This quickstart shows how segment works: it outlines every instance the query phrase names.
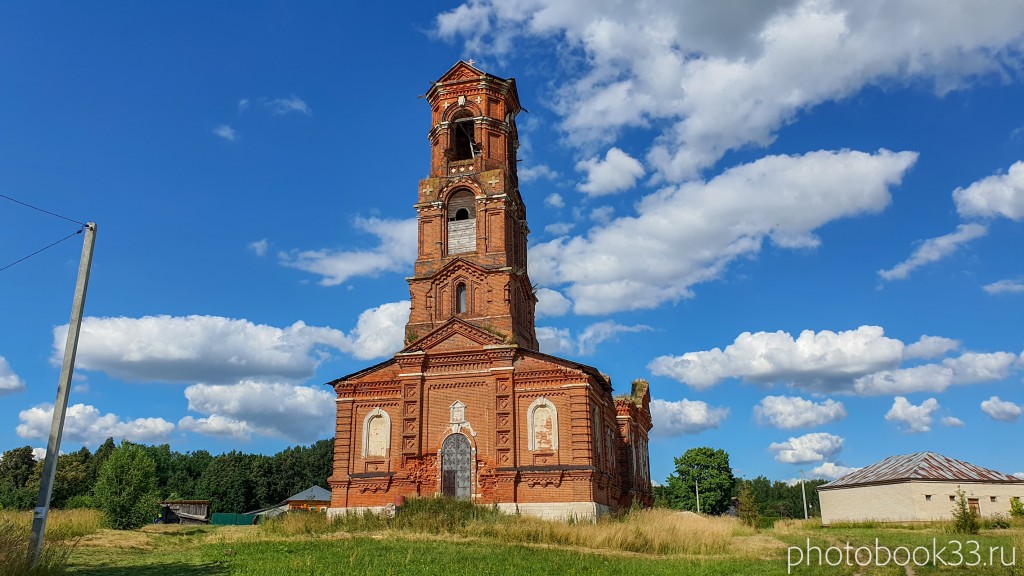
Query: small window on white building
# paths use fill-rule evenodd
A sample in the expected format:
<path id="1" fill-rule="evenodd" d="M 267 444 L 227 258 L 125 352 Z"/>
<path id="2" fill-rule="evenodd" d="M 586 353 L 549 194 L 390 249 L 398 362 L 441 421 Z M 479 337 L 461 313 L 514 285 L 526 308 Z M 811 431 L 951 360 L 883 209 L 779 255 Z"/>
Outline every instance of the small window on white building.
<path id="1" fill-rule="evenodd" d="M 997 497 L 995 496 L 991 496 L 990 498 L 990 502 L 997 502 Z"/>
<path id="2" fill-rule="evenodd" d="M 926 502 L 927 501 L 931 501 L 932 499 L 932 495 L 928 494 L 930 495 L 925 495 Z"/>
<path id="3" fill-rule="evenodd" d="M 950 502 L 955 502 L 956 500 L 956 496 L 954 495 L 950 495 L 949 498 Z"/>

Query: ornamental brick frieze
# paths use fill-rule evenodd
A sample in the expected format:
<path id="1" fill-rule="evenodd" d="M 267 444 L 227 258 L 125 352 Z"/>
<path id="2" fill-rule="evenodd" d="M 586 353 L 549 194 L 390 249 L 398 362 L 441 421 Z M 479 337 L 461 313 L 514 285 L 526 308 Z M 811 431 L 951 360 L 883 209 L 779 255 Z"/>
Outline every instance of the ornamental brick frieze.
<path id="1" fill-rule="evenodd" d="M 448 381 L 444 382 L 429 382 L 429 389 L 434 390 L 442 390 L 464 388 L 469 388 L 485 386 L 488 382 L 480 381 Z"/>

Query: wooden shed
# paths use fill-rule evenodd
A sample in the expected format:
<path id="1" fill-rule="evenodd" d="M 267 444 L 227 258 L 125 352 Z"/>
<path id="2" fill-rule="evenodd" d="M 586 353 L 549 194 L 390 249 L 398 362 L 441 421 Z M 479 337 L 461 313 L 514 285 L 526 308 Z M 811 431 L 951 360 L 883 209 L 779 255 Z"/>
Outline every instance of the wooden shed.
<path id="1" fill-rule="evenodd" d="M 208 524 L 210 516 L 209 512 L 210 508 L 210 501 L 206 500 L 172 500 L 160 502 L 160 521 L 167 524 Z"/>

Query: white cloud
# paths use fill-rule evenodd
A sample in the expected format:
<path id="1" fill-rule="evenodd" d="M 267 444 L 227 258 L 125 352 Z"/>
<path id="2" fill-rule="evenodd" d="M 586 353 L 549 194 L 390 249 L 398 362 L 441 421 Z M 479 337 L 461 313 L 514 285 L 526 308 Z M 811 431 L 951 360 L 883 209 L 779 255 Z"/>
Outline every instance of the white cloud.
<path id="1" fill-rule="evenodd" d="M 101 371 L 123 380 L 135 381 L 186 382 L 200 381 L 222 383 L 257 377 L 299 380 L 310 377 L 322 358 L 318 350 L 325 347 L 347 352 L 354 350 L 352 339 L 337 329 L 308 326 L 300 321 L 286 328 L 255 324 L 249 321 L 212 316 L 171 317 L 162 315 L 137 318 L 108 318 L 86 317 L 83 322 L 76 363 L 79 369 Z M 55 327 L 52 362 L 60 362 L 67 333 L 67 325 Z"/>
<path id="2" fill-rule="evenodd" d="M 980 405 L 983 412 L 995 420 L 1005 422 L 1012 422 L 1017 420 L 1022 414 L 1022 408 L 1016 404 L 1012 402 L 1002 400 L 997 396 L 991 396 L 988 400 L 982 401 Z"/>
<path id="3" fill-rule="evenodd" d="M 237 106 L 238 113 L 240 114 L 244 112 L 249 108 L 250 102 L 249 98 L 243 98 L 238 101 Z"/>
<path id="4" fill-rule="evenodd" d="M 560 194 L 556 193 L 550 193 L 544 200 L 544 205 L 548 207 L 559 209 L 563 208 L 565 205 L 564 200 Z"/>
<path id="5" fill-rule="evenodd" d="M 291 113 L 297 113 L 309 116 L 313 113 L 307 103 L 294 94 L 287 98 L 279 98 L 265 101 L 265 104 L 270 111 L 279 115 L 285 115 Z"/>
<path id="6" fill-rule="evenodd" d="M 660 133 L 647 158 L 669 181 L 685 179 L 718 160 L 731 148 L 772 143 L 777 129 L 797 119 L 800 113 L 824 102 L 844 99 L 868 86 L 929 82 L 939 94 L 964 87 L 981 75 L 1013 75 L 1020 65 L 1024 6 L 1015 0 L 993 1 L 978 9 L 965 9 L 961 3 L 922 4 L 914 0 L 789 0 L 748 3 L 711 3 L 694 0 L 649 0 L 638 10 L 632 4 L 581 0 L 538 0 L 516 3 L 499 0 L 470 0 L 436 18 L 436 33 L 444 39 L 463 39 L 467 53 L 503 55 L 531 40 L 554 43 L 546 49 L 576 56 L 556 91 L 552 108 L 564 114 L 562 125 L 572 143 L 583 146 L 614 140 L 625 127 L 653 127 Z"/>
<path id="7" fill-rule="evenodd" d="M 517 172 L 520 182 L 523 183 L 539 180 L 554 180 L 559 177 L 559 173 L 543 163 L 539 165 L 519 168 Z"/>
<path id="8" fill-rule="evenodd" d="M 1024 293 L 1024 282 L 1013 280 L 1005 279 L 987 285 L 982 288 L 989 294 L 1009 294 Z"/>
<path id="9" fill-rule="evenodd" d="M 878 275 L 885 280 L 897 280 L 906 279 L 912 271 L 926 264 L 937 261 L 951 254 L 962 245 L 987 234 L 988 230 L 986 226 L 974 223 L 960 224 L 955 232 L 942 236 L 925 240 L 912 254 L 908 259 L 887 270 L 878 270 Z"/>
<path id="10" fill-rule="evenodd" d="M 253 252 L 258 256 L 264 256 L 267 252 L 269 245 L 269 241 L 265 238 L 260 240 L 252 242 L 247 245 L 247 248 Z"/>
<path id="11" fill-rule="evenodd" d="M 186 429 L 206 434 L 227 435 L 243 439 L 252 433 L 283 438 L 297 442 L 310 442 L 327 436 L 333 426 L 336 412 L 335 395 L 326 389 L 282 383 L 268 383 L 246 380 L 232 385 L 218 385 L 196 384 L 186 388 L 185 395 L 189 402 L 189 409 L 209 416 L 198 419 L 191 418 L 183 423 Z"/>
<path id="12" fill-rule="evenodd" d="M 375 248 L 367 250 L 327 250 L 293 251 L 279 254 L 280 264 L 295 268 L 321 276 L 320 284 L 326 286 L 339 285 L 354 277 L 363 276 L 375 277 L 383 272 L 397 272 L 408 269 L 416 258 L 417 248 L 417 218 L 402 220 L 391 220 L 372 218 L 367 219 L 359 218 L 354 223 L 355 228 L 376 236 L 379 241 Z"/>
<path id="13" fill-rule="evenodd" d="M 904 358 L 917 358 L 928 359 L 944 355 L 949 352 L 958 349 L 960 344 L 957 340 L 941 337 L 924 335 L 916 342 L 905 347 L 904 354 Z"/>
<path id="14" fill-rule="evenodd" d="M 618 193 L 633 187 L 638 179 L 642 177 L 645 172 L 642 164 L 637 160 L 617 147 L 609 148 L 603 161 L 597 157 L 578 162 L 575 170 L 586 172 L 586 181 L 578 185 L 577 189 L 591 196 L 600 196 Z"/>
<path id="15" fill-rule="evenodd" d="M 837 152 L 819 151 L 797 156 L 771 156 L 729 169 L 707 182 L 692 182 L 662 189 L 639 200 L 636 216 L 623 216 L 591 229 L 586 236 L 560 238 L 536 245 L 530 251 L 531 277 L 548 286 L 568 284 L 567 292 L 578 314 L 603 314 L 625 310 L 654 308 L 665 302 L 692 296 L 691 286 L 720 277 L 734 259 L 759 253 L 765 238 L 783 248 L 805 248 L 816 245 L 815 229 L 836 219 L 883 210 L 890 202 L 889 187 L 899 183 L 903 174 L 916 159 L 916 153 L 881 150 L 874 154 L 845 150 Z"/>
<path id="16" fill-rule="evenodd" d="M 632 333 L 651 330 L 650 326 L 640 325 L 622 325 L 612 320 L 608 320 L 589 325 L 578 335 L 577 340 L 578 350 L 581 355 L 589 355 L 596 352 L 596 347 L 601 343 L 613 338 L 620 333 Z"/>
<path id="17" fill-rule="evenodd" d="M 905 397 L 896 396 L 892 406 L 884 418 L 888 421 L 896 422 L 903 431 L 908 434 L 926 432 L 931 430 L 932 416 L 940 407 L 938 401 L 934 398 L 930 398 L 917 405 L 911 404 Z"/>
<path id="18" fill-rule="evenodd" d="M 602 206 L 592 209 L 589 216 L 591 220 L 600 224 L 606 224 L 611 221 L 615 211 L 614 207 L 608 206 Z"/>
<path id="19" fill-rule="evenodd" d="M 538 318 L 547 317 L 553 317 L 565 315 L 569 310 L 571 306 L 571 302 L 560 293 L 554 290 L 546 288 L 540 288 L 535 293 L 538 300 L 536 307 L 536 315 Z"/>
<path id="20" fill-rule="evenodd" d="M 843 449 L 844 438 L 832 434 L 820 432 L 807 434 L 799 437 L 790 437 L 786 442 L 770 444 L 769 450 L 775 453 L 775 460 L 782 463 L 797 464 L 802 464 L 830 459 L 836 455 Z"/>
<path id="21" fill-rule="evenodd" d="M 368 309 L 360 314 L 356 327 L 349 335 L 352 340 L 352 355 L 359 359 L 370 359 L 390 356 L 402 349 L 404 344 L 405 326 L 408 322 L 410 311 L 410 300 L 383 304 L 375 308 Z"/>
<path id="22" fill-rule="evenodd" d="M 68 442 L 95 445 L 110 437 L 138 442 L 152 442 L 165 439 L 174 429 L 175 425 L 160 418 L 140 418 L 132 420 L 122 420 L 113 413 L 102 414 L 96 407 L 79 403 L 67 408 L 63 431 L 63 439 Z M 26 439 L 33 438 L 43 439 L 48 438 L 54 409 L 53 404 L 42 404 L 19 412 L 20 423 L 16 429 L 18 436 Z"/>
<path id="23" fill-rule="evenodd" d="M 917 392 L 942 392 L 951 385 L 974 384 L 1001 380 L 1006 378 L 1021 366 L 1017 355 L 1008 352 L 980 353 L 967 352 L 956 358 L 947 358 L 938 363 L 891 370 L 884 370 L 858 378 L 854 383 L 853 390 L 856 394 L 871 395 L 907 394 Z"/>
<path id="24" fill-rule="evenodd" d="M 964 217 L 993 217 L 1000 216 L 1017 221 L 1024 219 L 1024 161 L 1018 161 L 1012 165 L 1006 174 L 997 174 L 975 182 L 965 188 L 958 188 L 952 193 L 959 214 Z"/>
<path id="25" fill-rule="evenodd" d="M 808 478 L 820 478 L 832 480 L 840 478 L 846 475 L 861 469 L 858 467 L 851 467 L 839 465 L 831 462 L 825 462 L 809 470 L 806 476 Z"/>
<path id="26" fill-rule="evenodd" d="M 46 460 L 45 459 L 47 448 L 37 447 L 32 449 L 34 459 L 38 461 Z"/>
<path id="27" fill-rule="evenodd" d="M 545 226 L 544 231 L 549 234 L 556 236 L 563 236 L 569 233 L 574 228 L 575 224 L 570 222 L 557 222 Z"/>
<path id="28" fill-rule="evenodd" d="M 210 436 L 220 436 L 243 440 L 249 440 L 254 431 L 252 426 L 245 422 L 213 414 L 208 417 L 197 419 L 191 416 L 186 416 L 179 420 L 178 425 L 179 430 L 193 432 Z"/>
<path id="29" fill-rule="evenodd" d="M 233 128 L 228 125 L 220 125 L 215 128 L 212 131 L 215 135 L 228 141 L 236 141 L 238 138 L 238 134 Z"/>
<path id="30" fill-rule="evenodd" d="M 569 328 L 560 328 L 537 326 L 536 331 L 540 351 L 551 355 L 572 354 L 575 350 L 575 343 L 571 336 Z"/>
<path id="31" fill-rule="evenodd" d="M 816 333 L 806 329 L 795 340 L 790 334 L 780 331 L 772 333 L 764 332 L 740 334 L 724 351 L 718 348 L 707 351 L 691 352 L 678 356 L 662 356 L 654 359 L 648 367 L 654 374 L 670 377 L 697 389 L 708 388 L 727 378 L 739 378 L 753 382 L 770 382 L 787 381 L 807 390 L 826 389 L 885 368 L 897 366 L 903 358 L 904 345 L 901 341 L 885 337 L 883 328 L 875 326 L 862 326 L 855 330 L 836 332 L 825 330 Z"/>
<path id="32" fill-rule="evenodd" d="M 791 429 L 803 427 L 818 426 L 845 418 L 847 413 L 842 403 L 829 399 L 818 403 L 798 397 L 774 396 L 766 396 L 754 409 L 754 413 L 759 423 L 769 425 L 783 429 Z"/>
<path id="33" fill-rule="evenodd" d="M 653 434 L 666 437 L 677 436 L 687 434 L 696 434 L 712 428 L 718 428 L 720 424 L 729 414 L 729 407 L 713 407 L 702 401 L 693 401 L 685 399 L 673 402 L 653 398 L 650 405 L 652 420 L 654 424 Z"/>
<path id="34" fill-rule="evenodd" d="M 25 388 L 25 382 L 14 372 L 6 358 L 0 355 L 0 395 L 21 391 Z"/>
<path id="35" fill-rule="evenodd" d="M 950 416 L 946 416 L 941 419 L 940 422 L 943 425 L 949 427 L 964 427 L 965 425 L 963 421 L 958 418 Z"/>
<path id="36" fill-rule="evenodd" d="M 1018 473 L 1014 473 L 1013 476 L 1022 480 L 1024 480 L 1024 472 L 1016 472 Z"/>

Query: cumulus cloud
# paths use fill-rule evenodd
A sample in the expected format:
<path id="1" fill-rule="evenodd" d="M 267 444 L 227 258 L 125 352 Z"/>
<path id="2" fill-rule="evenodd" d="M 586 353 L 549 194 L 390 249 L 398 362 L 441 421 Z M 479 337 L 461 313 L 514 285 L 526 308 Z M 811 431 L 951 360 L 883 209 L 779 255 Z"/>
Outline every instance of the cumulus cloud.
<path id="1" fill-rule="evenodd" d="M 824 462 L 824 463 L 809 470 L 807 474 L 807 478 L 821 478 L 831 480 L 837 479 L 861 469 L 858 467 L 851 467 L 839 465 L 831 462 Z"/>
<path id="2" fill-rule="evenodd" d="M 975 182 L 965 188 L 958 188 L 952 193 L 959 214 L 964 217 L 983 217 L 988 218 L 1000 216 L 1016 221 L 1024 220 L 1024 161 L 1018 161 L 1011 166 L 1006 174 L 996 174 Z"/>
<path id="3" fill-rule="evenodd" d="M 25 382 L 14 372 L 6 358 L 0 355 L 0 395 L 8 393 L 19 392 L 25 388 Z"/>
<path id="4" fill-rule="evenodd" d="M 650 405 L 651 413 L 654 424 L 653 434 L 665 437 L 669 437 L 690 434 L 698 434 L 706 430 L 719 427 L 720 423 L 727 417 L 730 411 L 728 407 L 713 407 L 702 401 L 693 401 L 685 399 L 673 402 L 653 398 Z"/>
<path id="5" fill-rule="evenodd" d="M 544 205 L 548 207 L 559 209 L 565 206 L 564 200 L 560 194 L 556 193 L 550 193 L 544 200 Z"/>
<path id="6" fill-rule="evenodd" d="M 934 413 L 940 408 L 938 401 L 934 398 L 930 398 L 917 405 L 911 404 L 905 397 L 897 396 L 892 406 L 885 416 L 886 421 L 896 422 L 903 432 L 908 434 L 926 432 L 930 431 Z"/>
<path id="7" fill-rule="evenodd" d="M 568 328 L 545 327 L 537 326 L 536 331 L 540 351 L 551 355 L 571 354 L 575 352 L 575 343 Z"/>
<path id="8" fill-rule="evenodd" d="M 856 377 L 872 373 L 885 368 L 898 366 L 903 358 L 904 345 L 901 341 L 884 336 L 884 330 L 877 326 L 861 326 L 855 330 L 836 332 L 825 330 L 816 333 L 806 329 L 795 339 L 784 331 L 740 334 L 724 351 L 718 348 L 706 351 L 686 353 L 680 356 L 662 356 L 654 359 L 648 366 L 653 374 L 670 377 L 697 389 L 708 388 L 727 378 L 740 378 L 752 382 L 772 382 L 787 381 L 806 389 L 814 390 L 835 387 L 837 382 L 850 382 Z"/>
<path id="9" fill-rule="evenodd" d="M 139 418 L 132 420 L 123 420 L 114 413 L 103 414 L 94 406 L 78 403 L 67 408 L 63 431 L 63 439 L 68 442 L 95 445 L 110 437 L 138 442 L 153 442 L 165 439 L 174 430 L 174 424 L 160 418 Z M 42 404 L 19 412 L 20 423 L 16 429 L 17 436 L 28 439 L 48 439 L 54 408 L 53 404 Z"/>
<path id="10" fill-rule="evenodd" d="M 882 1 L 832 0 L 785 0 L 742 4 L 701 2 L 696 0 L 651 0 L 640 10 L 629 4 L 575 0 L 536 0 L 526 3 L 512 3 L 501 0 L 469 0 L 437 17 L 435 31 L 442 38 L 463 40 L 467 53 L 503 55 L 529 41 L 554 42 L 554 49 L 577 56 L 561 84 L 555 86 L 553 109 L 563 113 L 562 125 L 571 143 L 583 147 L 616 139 L 623 129 L 637 126 L 654 128 L 658 134 L 646 157 L 662 178 L 678 182 L 711 165 L 733 148 L 772 143 L 777 130 L 817 104 L 846 98 L 867 86 L 928 82 L 939 94 L 962 87 L 979 75 L 1013 74 L 1021 62 L 1023 6 L 1014 0 L 989 2 L 983 10 L 966 10 L 958 3 L 921 6 L 912 0 Z"/>
<path id="11" fill-rule="evenodd" d="M 568 222 L 557 222 L 545 226 L 544 231 L 549 234 L 556 236 L 563 236 L 569 233 L 574 227 L 574 223 Z"/>
<path id="12" fill-rule="evenodd" d="M 984 286 L 983 289 L 990 294 L 1015 294 L 1024 293 L 1024 282 L 1013 280 L 1005 279 Z"/>
<path id="13" fill-rule="evenodd" d="M 232 385 L 195 384 L 186 388 L 185 395 L 189 402 L 188 409 L 208 416 L 197 419 L 188 416 L 182 422 L 185 429 L 206 434 L 246 438 L 252 433 L 282 438 L 297 442 L 307 442 L 322 438 L 329 434 L 334 423 L 335 409 L 334 394 L 324 389 L 285 383 L 269 383 L 246 380 Z"/>
<path id="14" fill-rule="evenodd" d="M 326 286 L 339 285 L 354 277 L 363 276 L 375 277 L 384 272 L 399 272 L 410 267 L 417 254 L 417 219 L 393 220 L 373 218 L 355 220 L 354 227 L 377 237 L 379 242 L 375 248 L 363 250 L 315 250 L 283 252 L 279 254 L 279 260 L 282 265 L 295 268 L 321 276 L 319 284 Z"/>
<path id="15" fill-rule="evenodd" d="M 247 245 L 247 248 L 253 252 L 258 256 L 263 256 L 266 254 L 269 247 L 269 241 L 265 238 L 260 240 L 252 242 Z"/>
<path id="16" fill-rule="evenodd" d="M 754 409 L 755 417 L 760 424 L 765 424 L 784 429 L 818 426 L 845 418 L 847 413 L 842 403 L 829 399 L 818 403 L 798 397 L 774 396 L 766 396 Z"/>
<path id="17" fill-rule="evenodd" d="M 213 134 L 228 141 L 236 141 L 238 138 L 238 134 L 233 128 L 228 125 L 220 125 L 212 130 Z"/>
<path id="18" fill-rule="evenodd" d="M 597 157 L 581 161 L 576 164 L 576 170 L 585 172 L 586 180 L 576 188 L 590 196 L 600 196 L 618 193 L 633 187 L 638 179 L 642 177 L 645 172 L 642 164 L 637 160 L 617 147 L 612 147 L 607 152 L 603 160 Z"/>
<path id="19" fill-rule="evenodd" d="M 802 464 L 831 459 L 841 451 L 844 443 L 844 437 L 822 432 L 808 434 L 798 437 L 791 437 L 785 442 L 770 444 L 769 450 L 775 453 L 775 460 L 782 463 L 797 464 Z"/>
<path id="20" fill-rule="evenodd" d="M 963 421 L 958 418 L 950 416 L 946 416 L 941 419 L 940 422 L 943 425 L 949 427 L 964 427 L 965 425 Z"/>
<path id="21" fill-rule="evenodd" d="M 956 232 L 926 240 L 915 250 L 909 258 L 890 269 L 878 271 L 878 275 L 885 280 L 899 280 L 908 278 L 912 271 L 926 264 L 937 261 L 951 254 L 962 245 L 987 234 L 988 230 L 986 226 L 974 223 L 958 225 Z"/>
<path id="22" fill-rule="evenodd" d="M 983 412 L 995 420 L 1005 422 L 1012 422 L 1017 420 L 1022 414 L 1022 408 L 1013 402 L 1005 401 L 996 396 L 992 396 L 987 400 L 983 401 L 980 405 Z"/>
<path id="23" fill-rule="evenodd" d="M 352 341 L 351 354 L 359 359 L 370 359 L 390 356 L 402 349 L 404 344 L 405 326 L 408 322 L 411 302 L 407 300 L 398 302 L 383 304 L 375 308 L 368 309 L 360 314 L 356 327 L 349 335 Z"/>
<path id="24" fill-rule="evenodd" d="M 854 382 L 853 391 L 861 395 L 909 394 L 915 392 L 941 392 L 952 385 L 974 384 L 1001 380 L 1007 378 L 1021 366 L 1017 354 L 1005 352 L 985 353 L 969 352 L 955 358 L 947 358 L 938 363 L 927 364 L 905 368 L 879 371 L 859 378 Z"/>
<path id="25" fill-rule="evenodd" d="M 924 335 L 916 342 L 907 346 L 904 351 L 904 358 L 918 358 L 927 359 L 941 356 L 960 347 L 960 343 L 956 340 L 942 337 Z"/>
<path id="26" fill-rule="evenodd" d="M 571 306 L 571 302 L 560 293 L 554 290 L 546 288 L 540 288 L 535 293 L 538 300 L 536 307 L 536 315 L 538 318 L 547 317 L 552 317 L 565 315 L 569 310 Z"/>
<path id="27" fill-rule="evenodd" d="M 766 239 L 783 248 L 805 248 L 818 245 L 814 230 L 836 219 L 883 210 L 890 202 L 889 187 L 897 184 L 916 158 L 915 153 L 881 150 L 874 154 L 845 150 L 837 152 L 817 151 L 798 156 L 776 155 L 731 168 L 707 182 L 693 182 L 665 188 L 640 199 L 634 216 L 621 216 L 592 229 L 584 236 L 563 237 L 533 246 L 530 252 L 532 278 L 550 287 L 565 284 L 577 314 L 604 314 L 623 310 L 655 308 L 662 303 L 692 296 L 691 286 L 720 277 L 733 259 L 758 253 Z"/>

